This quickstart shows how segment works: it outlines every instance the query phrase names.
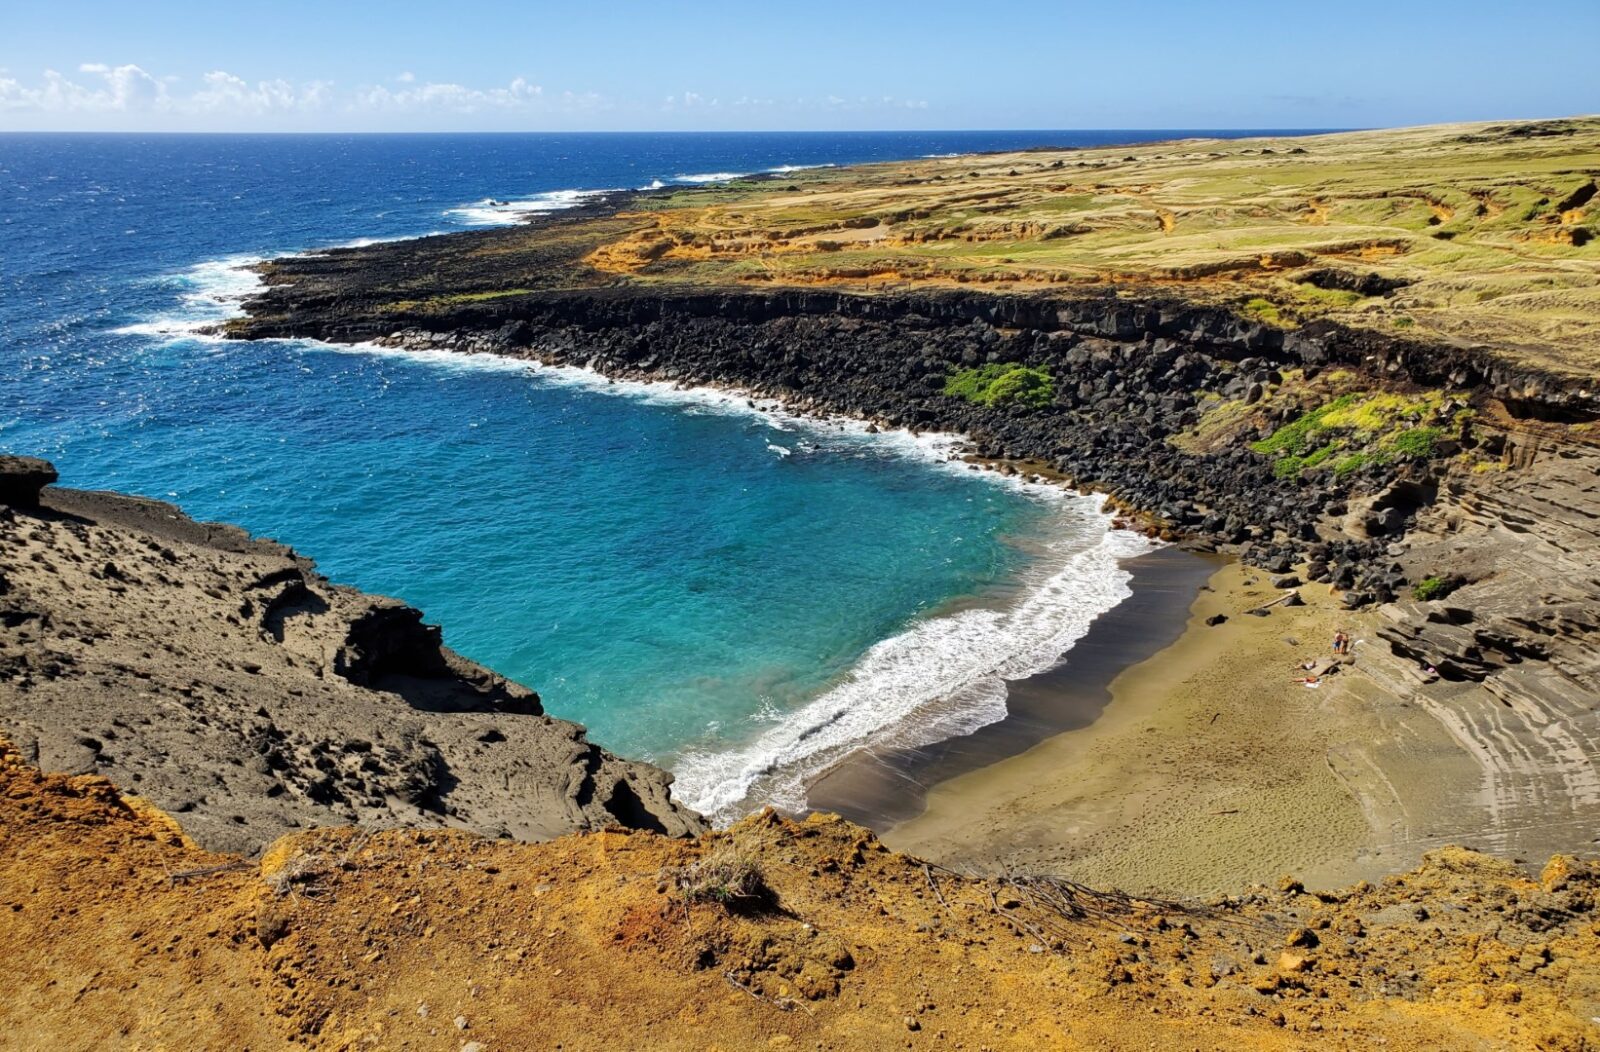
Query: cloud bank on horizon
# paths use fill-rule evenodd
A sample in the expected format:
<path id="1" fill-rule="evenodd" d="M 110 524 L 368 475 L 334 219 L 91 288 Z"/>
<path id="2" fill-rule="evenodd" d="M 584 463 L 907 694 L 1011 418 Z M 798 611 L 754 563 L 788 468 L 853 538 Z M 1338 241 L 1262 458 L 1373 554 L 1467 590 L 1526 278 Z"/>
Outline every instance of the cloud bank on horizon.
<path id="1" fill-rule="evenodd" d="M 7 0 L 0 22 L 0 130 L 220 131 L 867 130 L 978 128 L 1333 128 L 1564 115 L 1600 111 L 1600 64 L 1515 44 L 1500 0 L 1455 0 L 1445 18 L 1433 6 L 1381 0 L 1345 0 L 1336 13 L 1308 20 L 1276 0 L 1128 0 L 1112 5 L 1085 0 L 808 0 L 806 4 L 761 5 L 739 0 L 593 5 L 529 3 L 525 0 L 453 0 L 446 5 L 394 5 L 391 0 L 290 0 L 199 8 L 182 0 Z M 1566 40 L 1600 39 L 1600 5 L 1591 0 L 1549 0 L 1540 17 Z"/>
<path id="2" fill-rule="evenodd" d="M 790 114 L 887 113 L 927 110 L 928 101 L 883 95 L 848 98 L 834 94 L 786 99 L 745 95 L 727 100 L 687 89 L 649 102 L 621 102 L 594 91 L 550 91 L 520 75 L 501 85 L 476 87 L 454 82 L 424 81 L 408 70 L 392 77 L 392 82 L 342 87 L 332 80 L 291 81 L 281 78 L 251 81 L 222 70 L 207 71 L 192 84 L 175 75 L 156 76 L 136 64 L 80 63 L 73 76 L 48 68 L 31 84 L 0 70 L 0 130 L 72 128 L 154 130 L 222 127 L 311 128 L 326 125 L 355 128 L 386 118 L 418 118 L 438 126 L 494 127 L 507 117 L 567 124 L 574 117 L 621 114 L 647 117 L 652 109 L 665 115 L 744 114 L 758 121 L 758 114 L 783 110 Z"/>

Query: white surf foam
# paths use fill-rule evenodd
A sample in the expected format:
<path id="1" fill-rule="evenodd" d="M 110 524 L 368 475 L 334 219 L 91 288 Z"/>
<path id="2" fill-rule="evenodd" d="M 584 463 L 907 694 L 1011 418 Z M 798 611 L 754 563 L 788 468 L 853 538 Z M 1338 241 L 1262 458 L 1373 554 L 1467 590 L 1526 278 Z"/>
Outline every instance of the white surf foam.
<path id="1" fill-rule="evenodd" d="M 579 206 L 588 200 L 618 191 L 614 189 L 600 189 L 588 190 L 566 189 L 535 194 L 528 197 L 508 200 L 486 198 L 476 202 L 447 210 L 445 215 L 467 226 L 492 226 L 516 224 L 531 216 L 546 214 Z"/>
<path id="2" fill-rule="evenodd" d="M 849 753 L 866 746 L 917 747 L 967 733 L 1006 717 L 1006 683 L 1048 670 L 1087 632 L 1093 621 L 1129 596 L 1131 575 L 1118 560 L 1151 550 L 1153 543 L 1132 533 L 1110 530 L 1110 518 L 1093 498 L 1079 497 L 1068 514 L 1078 526 L 1034 570 L 1019 597 L 1000 609 L 977 608 L 917 619 L 902 632 L 873 646 L 838 684 L 746 743 L 721 751 L 688 751 L 673 764 L 677 798 L 719 822 L 728 822 L 764 803 L 795 810 L 804 808 L 807 783 Z M 1084 527 L 1105 531 L 1085 546 Z"/>
<path id="3" fill-rule="evenodd" d="M 787 164 L 754 171 L 700 173 L 696 174 L 679 174 L 673 177 L 672 182 L 680 184 L 697 185 L 731 181 L 757 174 L 784 174 L 807 170 L 837 167 L 832 163 L 820 163 L 799 165 Z"/>
<path id="4" fill-rule="evenodd" d="M 714 173 L 680 174 L 673 177 L 673 182 L 684 184 L 695 185 L 730 181 L 741 178 L 752 173 L 746 172 L 714 172 Z"/>
<path id="5" fill-rule="evenodd" d="M 180 273 L 156 279 L 159 283 L 171 286 L 176 293 L 177 307 L 173 313 L 158 316 L 114 329 L 114 333 L 138 335 L 163 339 L 180 339 L 200 337 L 199 330 L 240 315 L 242 302 L 262 289 L 262 279 L 251 267 L 263 261 L 264 257 L 237 255 L 202 262 Z"/>

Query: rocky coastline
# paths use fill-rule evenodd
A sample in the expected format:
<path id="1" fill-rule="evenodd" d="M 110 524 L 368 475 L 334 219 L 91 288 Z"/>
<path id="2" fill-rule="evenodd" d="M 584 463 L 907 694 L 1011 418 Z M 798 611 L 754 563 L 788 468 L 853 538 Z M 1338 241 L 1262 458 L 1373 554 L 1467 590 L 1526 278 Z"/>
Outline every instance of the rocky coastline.
<path id="1" fill-rule="evenodd" d="M 1342 477 L 1281 478 L 1270 460 L 1237 441 L 1195 456 L 1170 441 L 1201 420 L 1205 395 L 1252 404 L 1294 368 L 1303 382 L 1333 368 L 1355 370 L 1378 388 L 1448 387 L 1534 419 L 1588 420 L 1600 414 L 1600 394 L 1483 352 L 1424 345 L 1327 323 L 1288 333 L 1219 310 L 1171 301 L 1140 303 L 1111 295 L 1086 299 L 939 291 L 862 295 L 827 291 L 689 292 L 618 288 L 552 291 L 421 316 L 376 312 L 335 281 L 328 297 L 293 258 L 267 265 L 271 288 L 244 304 L 249 316 L 228 328 L 240 338 L 309 337 L 334 342 L 490 354 L 586 368 L 614 378 L 735 388 L 804 410 L 864 418 L 886 426 L 954 432 L 968 436 L 975 458 L 1044 471 L 1080 488 L 1101 491 L 1163 535 L 1232 554 L 1280 574 L 1306 563 L 1311 581 L 1326 581 L 1349 593 L 1352 606 L 1393 601 L 1413 581 L 1388 552 L 1437 484 L 1428 464 L 1377 464 Z M 999 361 L 1046 368 L 1062 379 L 1048 408 L 998 410 L 946 397 L 941 391 L 952 372 Z M 1461 428 L 1449 448 L 1478 447 L 1498 456 L 1505 439 L 1493 430 Z M 1298 412 L 1285 405 L 1261 413 L 1249 438 L 1263 437 Z M 1354 530 L 1318 528 L 1348 513 L 1371 494 Z M 385 260 L 404 250 L 384 245 L 375 272 L 362 280 L 381 284 Z"/>

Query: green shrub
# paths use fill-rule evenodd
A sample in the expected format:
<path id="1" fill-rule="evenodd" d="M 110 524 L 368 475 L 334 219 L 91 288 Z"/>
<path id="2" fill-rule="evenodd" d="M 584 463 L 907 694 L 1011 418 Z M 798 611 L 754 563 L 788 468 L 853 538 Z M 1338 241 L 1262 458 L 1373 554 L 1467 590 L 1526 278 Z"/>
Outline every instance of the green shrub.
<path id="1" fill-rule="evenodd" d="M 1378 461 L 1372 454 L 1358 452 L 1343 458 L 1334 464 L 1333 470 L 1336 477 L 1342 478 L 1369 465 Z"/>
<path id="2" fill-rule="evenodd" d="M 1287 328 L 1290 324 L 1276 305 L 1263 297 L 1254 297 L 1245 303 L 1243 309 L 1244 314 L 1269 325 Z"/>
<path id="3" fill-rule="evenodd" d="M 1427 601 L 1445 597 L 1459 586 L 1459 582 L 1454 578 L 1438 575 L 1434 575 L 1426 578 L 1414 586 L 1412 590 L 1413 597 L 1418 601 Z"/>
<path id="4" fill-rule="evenodd" d="M 1028 367 L 1019 363 L 992 363 L 979 367 L 962 370 L 950 376 L 945 383 L 944 395 L 959 397 L 978 404 L 993 407 L 1016 405 L 1032 408 L 1041 408 L 1053 403 L 1055 393 L 1054 382 L 1047 367 Z"/>

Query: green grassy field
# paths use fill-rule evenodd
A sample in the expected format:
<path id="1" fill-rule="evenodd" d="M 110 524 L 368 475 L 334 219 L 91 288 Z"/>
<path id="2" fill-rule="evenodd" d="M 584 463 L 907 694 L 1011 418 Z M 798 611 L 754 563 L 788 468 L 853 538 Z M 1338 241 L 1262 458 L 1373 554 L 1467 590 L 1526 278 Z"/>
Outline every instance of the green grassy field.
<path id="1" fill-rule="evenodd" d="M 637 224 L 628 235 L 603 243 L 586 258 L 594 268 L 625 281 L 729 285 L 841 285 L 870 290 L 933 284 L 1012 289 L 1111 287 L 1142 293 L 1158 288 L 1202 301 L 1224 303 L 1269 324 L 1290 328 L 1318 318 L 1493 348 L 1559 371 L 1589 373 L 1600 351 L 1600 117 L 1512 124 L 1456 125 L 1282 139 L 1194 140 L 1118 148 L 997 154 L 797 173 L 779 180 L 690 189 L 647 200 L 627 217 Z M 1397 287 L 1382 295 L 1354 280 L 1371 273 Z"/>
<path id="2" fill-rule="evenodd" d="M 1045 150 L 827 169 L 628 197 L 590 213 L 559 216 L 521 227 L 378 245 L 264 267 L 266 278 L 378 314 L 427 315 L 562 289 L 622 286 L 752 289 L 827 286 L 867 294 L 927 287 L 1073 295 L 1163 296 L 1226 307 L 1247 318 L 1287 330 L 1323 318 L 1431 342 L 1480 347 L 1546 371 L 1592 381 L 1600 356 L 1600 117 L 1532 122 L 1443 126 L 1285 138 L 1178 141 L 1116 148 Z"/>

